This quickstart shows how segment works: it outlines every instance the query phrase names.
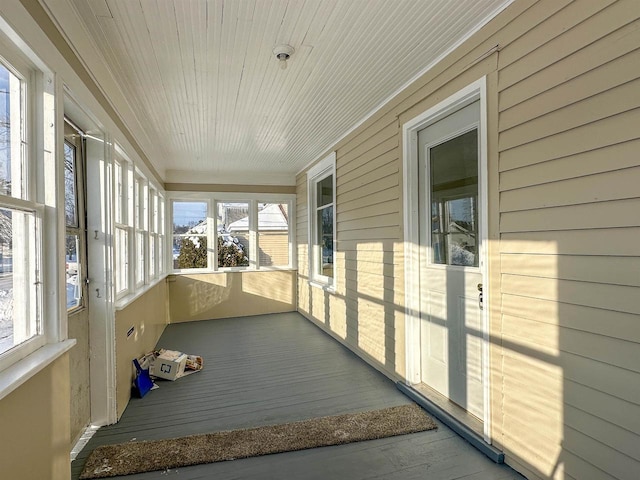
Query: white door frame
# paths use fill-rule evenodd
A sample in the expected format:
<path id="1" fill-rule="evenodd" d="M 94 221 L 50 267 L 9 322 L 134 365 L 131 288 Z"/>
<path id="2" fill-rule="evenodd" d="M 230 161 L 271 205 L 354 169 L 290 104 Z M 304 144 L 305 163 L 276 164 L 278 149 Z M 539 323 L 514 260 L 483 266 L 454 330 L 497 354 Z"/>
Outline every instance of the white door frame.
<path id="1" fill-rule="evenodd" d="M 420 317 L 419 218 L 418 180 L 419 176 L 418 151 L 418 132 L 457 110 L 475 101 L 480 100 L 479 139 L 479 177 L 480 193 L 479 204 L 480 222 L 479 265 L 483 278 L 484 308 L 482 312 L 482 357 L 483 367 L 482 371 L 484 410 L 483 420 L 485 441 L 491 444 L 490 403 L 489 332 L 488 298 L 489 286 L 487 244 L 488 220 L 487 111 L 486 90 L 486 76 L 476 81 L 409 121 L 403 125 L 403 178 L 405 285 L 405 332 L 406 354 L 406 379 L 408 385 L 420 383 L 421 377 Z"/>
<path id="2" fill-rule="evenodd" d="M 115 319 L 115 311 L 112 276 L 113 268 L 112 194 L 113 188 L 112 168 L 113 144 L 105 129 L 96 118 L 85 110 L 69 89 L 65 87 L 64 94 L 64 112 L 86 129 L 86 192 L 86 201 L 87 259 L 89 283 L 87 297 L 89 312 L 90 373 L 91 425 L 103 426 L 117 423 Z"/>

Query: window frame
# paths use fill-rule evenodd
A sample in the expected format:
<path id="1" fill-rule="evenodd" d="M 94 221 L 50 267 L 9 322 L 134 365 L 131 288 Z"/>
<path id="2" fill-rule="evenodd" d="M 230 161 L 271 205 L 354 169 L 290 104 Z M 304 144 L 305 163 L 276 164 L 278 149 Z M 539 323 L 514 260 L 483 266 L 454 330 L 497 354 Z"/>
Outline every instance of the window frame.
<path id="1" fill-rule="evenodd" d="M 149 206 L 149 223 L 148 248 L 147 277 L 150 282 L 156 279 L 158 275 L 158 261 L 159 215 L 159 198 L 157 190 L 151 185 L 149 185 L 149 198 L 148 202 Z"/>
<path id="2" fill-rule="evenodd" d="M 33 375 L 39 369 L 38 365 L 45 364 L 69 349 L 74 341 L 65 341 L 61 303 L 66 304 L 66 295 L 58 294 L 55 302 L 45 301 L 43 286 L 44 282 L 60 281 L 57 285 L 62 288 L 62 276 L 51 271 L 50 264 L 44 261 L 45 245 L 58 245 L 57 231 L 64 230 L 64 222 L 45 220 L 45 201 L 53 189 L 64 188 L 64 162 L 43 163 L 46 156 L 38 147 L 42 142 L 52 148 L 55 143 L 55 125 L 53 121 L 53 95 L 54 89 L 53 76 L 32 52 L 22 51 L 1 32 L 0 43 L 2 50 L 0 64 L 20 81 L 19 96 L 19 120 L 20 130 L 18 134 L 21 177 L 18 186 L 12 182 L 10 195 L 0 194 L 0 207 L 14 211 L 27 213 L 33 216 L 34 237 L 29 239 L 25 261 L 28 265 L 27 274 L 33 282 L 34 287 L 31 295 L 27 294 L 29 323 L 36 328 L 36 333 L 20 343 L 0 353 L 0 399 L 18 386 L 13 371 L 25 371 L 23 378 Z M 54 208 L 64 211 L 64 205 L 56 201 Z M 34 360 L 28 364 L 20 361 L 28 357 Z M 61 146 L 56 151 L 56 156 L 64 151 Z M 20 196 L 15 196 L 17 186 Z"/>
<path id="3" fill-rule="evenodd" d="M 129 158 L 121 147 L 116 144 L 113 162 L 114 234 L 114 257 L 113 269 L 115 308 L 121 309 L 161 280 L 167 275 L 164 256 L 165 244 L 165 192 Z M 121 234 L 126 237 L 126 254 L 118 251 L 118 236 Z M 120 289 L 119 280 L 123 276 L 128 284 Z M 153 270 L 150 264 L 152 243 L 153 243 Z M 154 196 L 157 196 L 157 212 L 154 207 Z M 126 265 L 126 272 L 121 273 L 122 265 Z"/>
<path id="4" fill-rule="evenodd" d="M 281 270 L 294 270 L 296 263 L 295 222 L 296 200 L 296 194 L 270 194 L 231 192 L 175 192 L 167 192 L 166 200 L 168 204 L 166 224 L 170 231 L 166 235 L 165 242 L 169 247 L 165 256 L 165 260 L 171 260 L 167 264 L 167 274 L 178 274 L 211 273 L 216 272 L 266 271 Z M 207 244 L 213 246 L 208 248 L 206 268 L 173 269 L 173 205 L 175 201 L 190 202 L 202 202 L 207 203 Z M 218 226 L 217 213 L 219 203 L 248 203 L 249 207 L 249 266 L 223 267 L 218 266 L 217 236 Z M 278 203 L 287 204 L 289 220 L 288 236 L 289 262 L 287 266 L 260 266 L 259 261 L 259 246 L 257 218 L 258 203 Z"/>
<path id="5" fill-rule="evenodd" d="M 130 162 L 121 156 L 116 154 L 114 161 L 114 198 L 119 195 L 119 200 L 114 203 L 114 209 L 119 207 L 119 216 L 114 211 L 114 284 L 115 296 L 116 302 L 129 294 L 133 291 L 132 274 L 131 270 L 132 260 L 131 239 L 133 235 L 133 222 L 130 217 L 133 212 L 131 205 L 133 200 L 130 194 L 133 190 L 130 181 L 133 177 L 130 174 L 131 169 Z M 126 249 L 123 255 L 118 249 L 118 237 L 120 233 L 124 233 Z M 120 260 L 124 260 L 125 271 L 123 276 L 121 270 Z M 118 279 L 122 277 L 125 282 L 124 286 L 119 285 Z M 123 287 L 118 289 L 119 286 Z"/>
<path id="6" fill-rule="evenodd" d="M 337 250 L 336 211 L 336 153 L 332 152 L 307 171 L 308 223 L 308 263 L 309 273 L 308 282 L 312 285 L 331 290 L 335 290 L 336 280 L 336 254 Z M 322 274 L 317 255 L 319 246 L 315 239 L 318 237 L 318 229 L 317 214 L 320 208 L 327 208 L 326 205 L 318 208 L 317 189 L 317 184 L 332 175 L 332 199 L 331 206 L 333 209 L 333 236 L 332 243 L 333 275 L 329 276 Z"/>
<path id="7" fill-rule="evenodd" d="M 134 287 L 137 291 L 149 283 L 148 276 L 148 267 L 149 229 L 149 210 L 148 206 L 149 196 L 148 180 L 140 172 L 136 170 L 134 174 L 134 241 L 134 257 L 135 261 L 134 276 Z"/>

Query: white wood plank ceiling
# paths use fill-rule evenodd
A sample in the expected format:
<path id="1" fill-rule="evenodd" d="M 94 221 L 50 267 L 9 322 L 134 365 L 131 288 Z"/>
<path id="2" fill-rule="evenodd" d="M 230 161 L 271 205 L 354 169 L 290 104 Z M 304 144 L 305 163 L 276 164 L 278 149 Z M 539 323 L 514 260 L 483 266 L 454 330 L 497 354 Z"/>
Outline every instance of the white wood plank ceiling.
<path id="1" fill-rule="evenodd" d="M 126 100 L 129 108 L 118 111 L 166 182 L 261 184 L 293 184 L 296 173 L 336 143 L 399 89 L 508 4 L 508 0 L 98 0 L 68 0 L 68 14 L 78 16 L 100 60 L 117 82 L 118 94 Z M 289 44 L 296 49 L 283 71 L 272 51 L 277 44 Z M 77 44 L 83 37 L 71 31 L 63 32 L 80 55 L 88 49 Z M 108 97 L 114 88 L 100 79 L 99 72 L 92 72 Z M 82 58 L 90 70 L 97 59 Z"/>

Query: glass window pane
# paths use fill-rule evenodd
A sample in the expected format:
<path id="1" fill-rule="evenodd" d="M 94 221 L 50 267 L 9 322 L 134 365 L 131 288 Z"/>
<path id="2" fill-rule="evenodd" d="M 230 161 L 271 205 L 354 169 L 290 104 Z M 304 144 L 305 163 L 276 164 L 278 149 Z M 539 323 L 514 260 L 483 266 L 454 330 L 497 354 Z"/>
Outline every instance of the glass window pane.
<path id="1" fill-rule="evenodd" d="M 69 226 L 78 227 L 77 201 L 76 186 L 76 147 L 68 142 L 64 142 L 64 166 L 65 188 L 65 211 L 66 225 Z"/>
<path id="2" fill-rule="evenodd" d="M 473 130 L 430 149 L 430 165 L 432 229 L 431 240 L 433 263 L 463 266 L 478 266 L 478 258 L 476 248 L 477 235 L 478 157 L 478 141 L 477 130 Z"/>
<path id="3" fill-rule="evenodd" d="M 116 292 L 121 293 L 128 289 L 128 277 L 129 273 L 128 262 L 128 233 L 126 229 L 122 228 L 116 228 Z"/>
<path id="4" fill-rule="evenodd" d="M 217 234 L 218 250 L 218 267 L 222 268 L 229 267 L 249 266 L 250 241 L 249 222 L 249 203 L 245 202 L 230 202 L 228 203 L 218 203 L 218 230 Z"/>
<path id="5" fill-rule="evenodd" d="M 155 235 L 150 235 L 149 242 L 149 277 L 154 279 L 155 275 L 155 249 L 156 241 Z"/>
<path id="6" fill-rule="evenodd" d="M 82 288 L 80 280 L 81 276 L 81 265 L 79 253 L 80 238 L 79 235 L 66 235 L 66 242 L 65 263 L 66 275 L 66 293 L 67 309 L 75 308 L 81 305 Z"/>
<path id="7" fill-rule="evenodd" d="M 165 203 L 164 199 L 160 196 L 159 207 L 159 233 L 163 235 L 164 235 L 165 231 Z"/>
<path id="8" fill-rule="evenodd" d="M 125 174 L 127 178 L 127 196 L 122 198 L 127 201 L 127 212 L 126 225 L 133 227 L 135 218 L 134 213 L 134 176 L 132 168 L 127 165 L 125 168 L 126 171 Z"/>
<path id="9" fill-rule="evenodd" d="M 207 268 L 207 236 L 190 235 L 192 236 L 184 236 L 174 237 L 173 246 L 174 269 Z"/>
<path id="10" fill-rule="evenodd" d="M 173 234 L 184 234 L 193 230 L 202 233 L 206 231 L 207 209 L 207 202 L 191 202 L 175 201 L 173 204 L 173 214 L 172 218 L 173 226 Z"/>
<path id="11" fill-rule="evenodd" d="M 158 274 L 160 274 L 164 273 L 165 269 L 164 264 L 165 264 L 164 257 L 164 237 L 160 236 L 158 239 L 157 243 L 158 249 Z"/>
<path id="12" fill-rule="evenodd" d="M 152 190 L 151 197 L 151 223 L 150 230 L 155 233 L 158 233 L 158 220 L 159 222 L 158 213 L 158 196 L 156 192 Z"/>
<path id="13" fill-rule="evenodd" d="M 319 249 L 320 274 L 329 277 L 333 277 L 333 258 L 334 254 L 333 243 L 333 206 L 329 206 L 318 210 L 317 219 L 317 236 L 318 234 L 317 242 Z"/>
<path id="14" fill-rule="evenodd" d="M 123 202 L 122 200 L 124 192 L 123 187 L 123 173 L 122 166 L 117 161 L 115 164 L 115 174 L 114 172 L 115 180 L 115 188 L 114 205 L 115 223 L 123 223 L 123 214 L 122 210 Z"/>
<path id="15" fill-rule="evenodd" d="M 35 221 L 35 214 L 28 212 L 14 211 L 0 207 L 0 354 L 41 333 L 37 318 L 35 264 L 35 244 L 36 240 Z"/>
<path id="16" fill-rule="evenodd" d="M 280 203 L 258 203 L 258 229 L 259 261 L 260 266 L 289 266 L 289 222 L 288 205 Z"/>
<path id="17" fill-rule="evenodd" d="M 329 175 L 317 183 L 317 206 L 318 208 L 333 202 L 333 175 Z"/>
<path id="18" fill-rule="evenodd" d="M 136 277 L 136 284 L 144 283 L 145 276 L 145 270 L 144 233 L 140 232 L 136 232 L 136 252 L 137 266 L 135 275 Z"/>
<path id="19" fill-rule="evenodd" d="M 23 118 L 22 109 L 22 94 L 23 84 L 21 80 L 14 75 L 0 63 L 0 194 L 22 198 L 24 193 L 22 188 L 23 178 L 23 169 L 22 160 L 24 147 L 22 125 Z"/>

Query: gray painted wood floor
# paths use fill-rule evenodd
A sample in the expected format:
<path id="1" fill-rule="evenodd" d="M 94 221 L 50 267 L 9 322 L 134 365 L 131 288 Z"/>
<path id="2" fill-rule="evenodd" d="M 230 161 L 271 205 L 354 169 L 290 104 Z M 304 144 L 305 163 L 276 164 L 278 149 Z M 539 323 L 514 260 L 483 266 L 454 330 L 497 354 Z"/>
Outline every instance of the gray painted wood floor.
<path id="1" fill-rule="evenodd" d="M 297 313 L 287 313 L 168 325 L 157 346 L 202 355 L 205 367 L 202 371 L 174 382 L 158 381 L 160 388 L 151 392 L 143 399 L 132 399 L 118 424 L 100 429 L 72 464 L 72 480 L 78 478 L 88 454 L 97 446 L 134 440 L 148 440 L 289 422 L 313 417 L 368 410 L 410 403 L 396 388 L 394 383 Z M 432 431 L 333 447 L 328 447 L 115 478 L 144 480 L 172 478 L 184 480 L 209 479 L 426 479 L 502 480 L 523 478 L 506 466 L 494 464 L 440 422 L 439 429 Z"/>

